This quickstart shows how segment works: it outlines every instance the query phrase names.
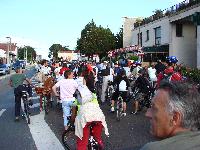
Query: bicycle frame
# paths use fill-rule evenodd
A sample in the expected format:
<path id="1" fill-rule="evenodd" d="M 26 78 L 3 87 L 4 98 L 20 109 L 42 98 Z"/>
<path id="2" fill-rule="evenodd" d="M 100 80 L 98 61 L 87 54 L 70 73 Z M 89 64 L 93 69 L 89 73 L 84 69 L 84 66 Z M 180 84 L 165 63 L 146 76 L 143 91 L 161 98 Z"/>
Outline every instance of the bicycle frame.
<path id="1" fill-rule="evenodd" d="M 22 97 L 21 98 L 22 102 L 21 107 L 23 112 L 23 116 L 24 116 L 28 124 L 30 124 L 30 109 L 28 99 L 28 92 L 26 91 L 22 91 Z"/>
<path id="2" fill-rule="evenodd" d="M 123 99 L 121 95 L 121 93 L 120 91 L 119 96 L 117 100 L 116 113 L 116 117 L 117 121 L 120 121 L 123 111 Z"/>

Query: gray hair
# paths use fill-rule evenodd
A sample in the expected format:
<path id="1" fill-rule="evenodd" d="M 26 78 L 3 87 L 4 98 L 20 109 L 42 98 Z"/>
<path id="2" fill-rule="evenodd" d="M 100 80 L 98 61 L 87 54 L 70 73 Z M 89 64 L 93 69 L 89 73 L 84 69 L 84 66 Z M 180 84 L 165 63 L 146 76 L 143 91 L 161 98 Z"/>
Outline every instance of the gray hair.
<path id="1" fill-rule="evenodd" d="M 172 114 L 175 112 L 179 112 L 181 114 L 182 120 L 181 126 L 184 128 L 190 129 L 192 130 L 196 130 L 200 128 L 200 116 L 199 118 L 200 112 L 200 94 L 195 86 L 190 83 L 186 82 L 168 82 L 164 81 L 162 82 L 161 83 L 159 89 L 163 89 L 167 91 L 169 95 L 169 99 L 167 108 L 166 108 L 169 113 Z"/>

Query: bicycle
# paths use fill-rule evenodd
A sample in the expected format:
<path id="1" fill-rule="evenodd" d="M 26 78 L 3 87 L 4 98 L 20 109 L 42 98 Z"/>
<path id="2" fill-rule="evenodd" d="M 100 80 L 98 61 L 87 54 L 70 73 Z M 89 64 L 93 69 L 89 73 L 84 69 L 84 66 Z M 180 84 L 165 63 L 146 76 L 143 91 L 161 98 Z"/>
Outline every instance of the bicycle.
<path id="1" fill-rule="evenodd" d="M 30 106 L 28 105 L 31 105 L 29 101 L 29 95 L 27 91 L 22 91 L 22 97 L 21 98 L 24 105 L 22 105 L 22 110 L 23 114 L 22 117 L 26 119 L 27 123 L 30 124 Z"/>
<path id="2" fill-rule="evenodd" d="M 62 135 L 62 141 L 63 145 L 68 149 L 66 150 L 75 150 L 76 148 L 76 138 L 77 138 L 75 134 L 75 130 L 74 126 L 69 125 L 69 126 L 68 130 L 64 131 Z M 98 143 L 94 137 L 93 132 L 93 128 L 96 124 L 96 122 L 92 122 L 89 126 L 90 130 L 90 135 L 88 141 L 88 147 L 87 145 L 88 150 L 104 150 L 102 149 L 108 150 L 112 150 L 113 148 L 111 143 L 106 140 L 104 147 L 103 149 Z"/>
<path id="3" fill-rule="evenodd" d="M 110 103 L 111 105 L 112 95 L 114 92 L 114 88 L 111 81 L 108 81 L 108 86 L 106 92 L 106 101 L 110 102 L 109 103 L 110 106 Z"/>
<path id="4" fill-rule="evenodd" d="M 123 110 L 123 100 L 122 96 L 121 96 L 123 92 L 119 91 L 119 96 L 117 100 L 116 113 L 116 117 L 117 121 L 120 121 L 122 116 Z"/>

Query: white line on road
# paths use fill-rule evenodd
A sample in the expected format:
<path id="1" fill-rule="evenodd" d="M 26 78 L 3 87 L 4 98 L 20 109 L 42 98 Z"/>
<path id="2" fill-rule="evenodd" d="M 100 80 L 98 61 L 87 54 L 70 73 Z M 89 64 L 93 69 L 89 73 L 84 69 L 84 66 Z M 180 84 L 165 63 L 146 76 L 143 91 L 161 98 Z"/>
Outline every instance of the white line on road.
<path id="1" fill-rule="evenodd" d="M 35 96 L 37 97 L 31 97 L 32 100 L 35 100 L 40 98 L 40 96 Z M 34 91 L 33 93 L 35 93 Z"/>
<path id="2" fill-rule="evenodd" d="M 44 116 L 44 112 L 41 112 L 39 115 L 31 116 L 31 124 L 29 125 L 30 131 L 35 142 L 36 146 L 38 150 L 64 150 L 64 149 L 62 145 L 50 128 L 46 122 L 45 123 Z"/>
<path id="3" fill-rule="evenodd" d="M 2 109 L 0 112 L 0 118 L 2 115 L 6 110 L 7 109 Z"/>
<path id="4" fill-rule="evenodd" d="M 40 103 L 36 103 L 31 106 L 29 107 L 32 108 L 39 107 L 40 105 Z"/>

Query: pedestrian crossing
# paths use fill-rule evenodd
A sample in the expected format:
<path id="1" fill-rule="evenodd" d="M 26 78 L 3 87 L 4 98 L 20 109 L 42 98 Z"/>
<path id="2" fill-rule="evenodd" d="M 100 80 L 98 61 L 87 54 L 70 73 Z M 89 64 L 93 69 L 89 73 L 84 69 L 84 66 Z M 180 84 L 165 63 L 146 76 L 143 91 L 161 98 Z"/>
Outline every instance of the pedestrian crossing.
<path id="1" fill-rule="evenodd" d="M 28 125 L 32 136 L 34 140 L 36 146 L 38 150 L 44 150 L 48 149 L 49 150 L 64 150 L 64 148 L 63 146 L 53 132 L 49 126 L 46 122 L 44 118 L 45 118 L 45 113 L 46 112 L 42 111 L 40 113 L 33 116 L 31 116 L 31 123 Z M 35 88 L 33 88 L 33 98 L 32 96 L 33 105 L 29 108 L 39 108 L 40 106 L 39 100 L 40 96 L 37 96 L 36 92 L 35 94 Z M 38 83 L 38 82 L 34 80 L 34 77 L 32 80 L 32 83 L 34 87 L 39 84 Z"/>
<path id="2" fill-rule="evenodd" d="M 7 109 L 4 109 L 0 110 L 0 118 L 6 110 Z"/>

